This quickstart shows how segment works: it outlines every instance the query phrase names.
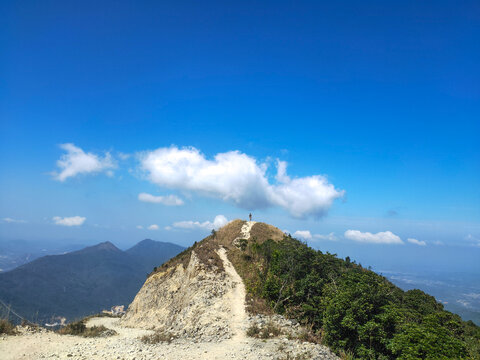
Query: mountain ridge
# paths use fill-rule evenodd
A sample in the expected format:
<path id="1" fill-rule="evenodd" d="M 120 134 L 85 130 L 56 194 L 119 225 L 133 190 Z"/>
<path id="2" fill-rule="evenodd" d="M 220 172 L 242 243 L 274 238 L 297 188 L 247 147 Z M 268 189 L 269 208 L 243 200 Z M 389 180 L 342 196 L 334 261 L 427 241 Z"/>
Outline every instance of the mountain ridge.
<path id="1" fill-rule="evenodd" d="M 260 327 L 253 331 L 258 316 L 265 316 L 274 323 L 275 315 L 298 321 L 307 330 L 307 338 L 327 344 L 339 355 L 360 358 L 380 358 L 384 359 L 407 358 L 478 358 L 480 354 L 480 328 L 471 322 L 465 322 L 457 315 L 444 310 L 443 305 L 421 290 L 403 291 L 385 278 L 347 258 L 343 260 L 330 253 L 315 250 L 268 224 L 234 220 L 163 264 L 152 272 L 128 309 L 122 323 L 127 326 L 151 328 L 172 333 L 176 336 L 197 339 L 231 339 L 238 334 L 231 330 L 239 327 L 239 323 L 232 323 L 233 305 L 226 300 L 236 285 L 226 271 L 231 265 L 239 275 L 246 289 L 245 310 L 249 315 L 248 321 L 242 324 L 243 330 L 262 336 L 268 329 Z M 224 250 L 227 261 L 219 254 Z"/>

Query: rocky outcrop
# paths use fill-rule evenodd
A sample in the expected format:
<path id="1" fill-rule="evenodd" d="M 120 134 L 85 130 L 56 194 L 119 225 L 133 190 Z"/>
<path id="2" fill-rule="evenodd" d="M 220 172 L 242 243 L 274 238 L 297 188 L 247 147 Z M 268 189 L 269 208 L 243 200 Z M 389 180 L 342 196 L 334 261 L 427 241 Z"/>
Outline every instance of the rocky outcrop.
<path id="1" fill-rule="evenodd" d="M 213 271 L 200 261 L 195 251 L 192 251 L 188 265 L 185 269 L 181 263 L 163 272 L 156 273 L 149 277 L 129 307 L 126 315 L 122 320 L 123 325 L 133 327 L 166 331 L 181 337 L 187 337 L 204 341 L 230 338 L 233 334 L 229 320 L 231 309 L 226 295 L 235 285 L 232 279 L 224 272 Z"/>

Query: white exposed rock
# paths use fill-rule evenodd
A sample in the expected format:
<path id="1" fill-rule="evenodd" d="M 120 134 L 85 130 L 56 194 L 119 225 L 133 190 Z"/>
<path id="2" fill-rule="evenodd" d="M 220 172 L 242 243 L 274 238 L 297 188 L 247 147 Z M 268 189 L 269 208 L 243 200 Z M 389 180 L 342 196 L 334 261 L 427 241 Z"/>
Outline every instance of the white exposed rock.
<path id="1" fill-rule="evenodd" d="M 205 341 L 230 338 L 233 334 L 230 325 L 230 317 L 232 311 L 226 298 L 227 292 L 235 286 L 234 281 L 224 272 L 215 272 L 206 268 L 200 261 L 193 250 L 186 270 L 181 263 L 173 269 L 169 269 L 165 272 L 157 273 L 149 277 L 135 298 L 121 322 L 124 326 L 167 331 L 179 337 L 184 337 Z"/>

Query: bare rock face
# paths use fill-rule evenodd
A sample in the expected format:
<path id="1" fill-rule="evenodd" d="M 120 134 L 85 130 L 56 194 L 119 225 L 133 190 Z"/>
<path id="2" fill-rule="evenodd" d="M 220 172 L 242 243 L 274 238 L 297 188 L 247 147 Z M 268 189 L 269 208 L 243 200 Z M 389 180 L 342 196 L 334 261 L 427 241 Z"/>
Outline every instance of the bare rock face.
<path id="1" fill-rule="evenodd" d="M 228 291 L 235 285 L 225 272 L 216 272 L 209 269 L 201 262 L 193 250 L 187 268 L 180 264 L 163 272 L 157 273 L 149 277 L 135 298 L 122 321 L 123 325 L 133 327 L 166 331 L 180 337 L 187 337 L 205 341 L 230 338 L 232 334 L 228 321 L 230 311 L 229 304 L 225 298 Z"/>

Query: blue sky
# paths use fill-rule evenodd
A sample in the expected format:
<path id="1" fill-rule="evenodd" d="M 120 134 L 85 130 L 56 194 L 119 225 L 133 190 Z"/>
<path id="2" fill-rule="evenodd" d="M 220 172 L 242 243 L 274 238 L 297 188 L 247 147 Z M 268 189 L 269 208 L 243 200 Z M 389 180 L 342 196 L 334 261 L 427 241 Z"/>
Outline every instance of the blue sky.
<path id="1" fill-rule="evenodd" d="M 455 247 L 460 249 L 457 263 L 478 268 L 473 259 L 480 254 L 480 7 L 477 2 L 312 2 L 136 2 L 4 1 L 0 6 L 0 81 L 0 238 L 5 239 L 54 239 L 87 243 L 109 240 L 126 247 L 146 237 L 188 245 L 206 234 L 217 215 L 243 219 L 253 210 L 255 219 L 268 222 L 291 232 L 310 231 L 302 233 L 314 247 L 359 257 L 376 264 L 379 258 L 405 265 L 407 256 L 441 254 L 445 260 Z M 162 169 L 143 166 L 144 157 L 162 150 L 170 155 L 173 148 L 188 156 L 196 152 L 202 166 L 193 166 L 191 180 L 176 171 L 171 182 Z M 60 180 L 57 161 L 69 153 L 61 144 L 72 144 L 95 164 L 88 172 L 84 162 L 76 163 L 74 175 Z M 318 198 L 306 196 L 308 188 L 288 197 L 297 180 L 314 178 L 326 181 L 310 190 L 318 190 Z M 203 176 L 208 172 L 254 165 L 251 176 L 217 174 L 219 182 Z M 183 205 L 152 203 L 138 200 L 141 193 L 180 199 Z M 277 161 L 287 162 L 288 182 L 279 181 Z M 219 166 L 214 157 L 224 153 L 238 154 Z M 312 201 L 311 208 L 292 214 L 291 208 Z M 240 193 L 234 199 L 226 193 L 239 188 Z M 146 229 L 155 223 L 159 230 Z M 327 195 L 328 185 L 336 190 Z"/>

